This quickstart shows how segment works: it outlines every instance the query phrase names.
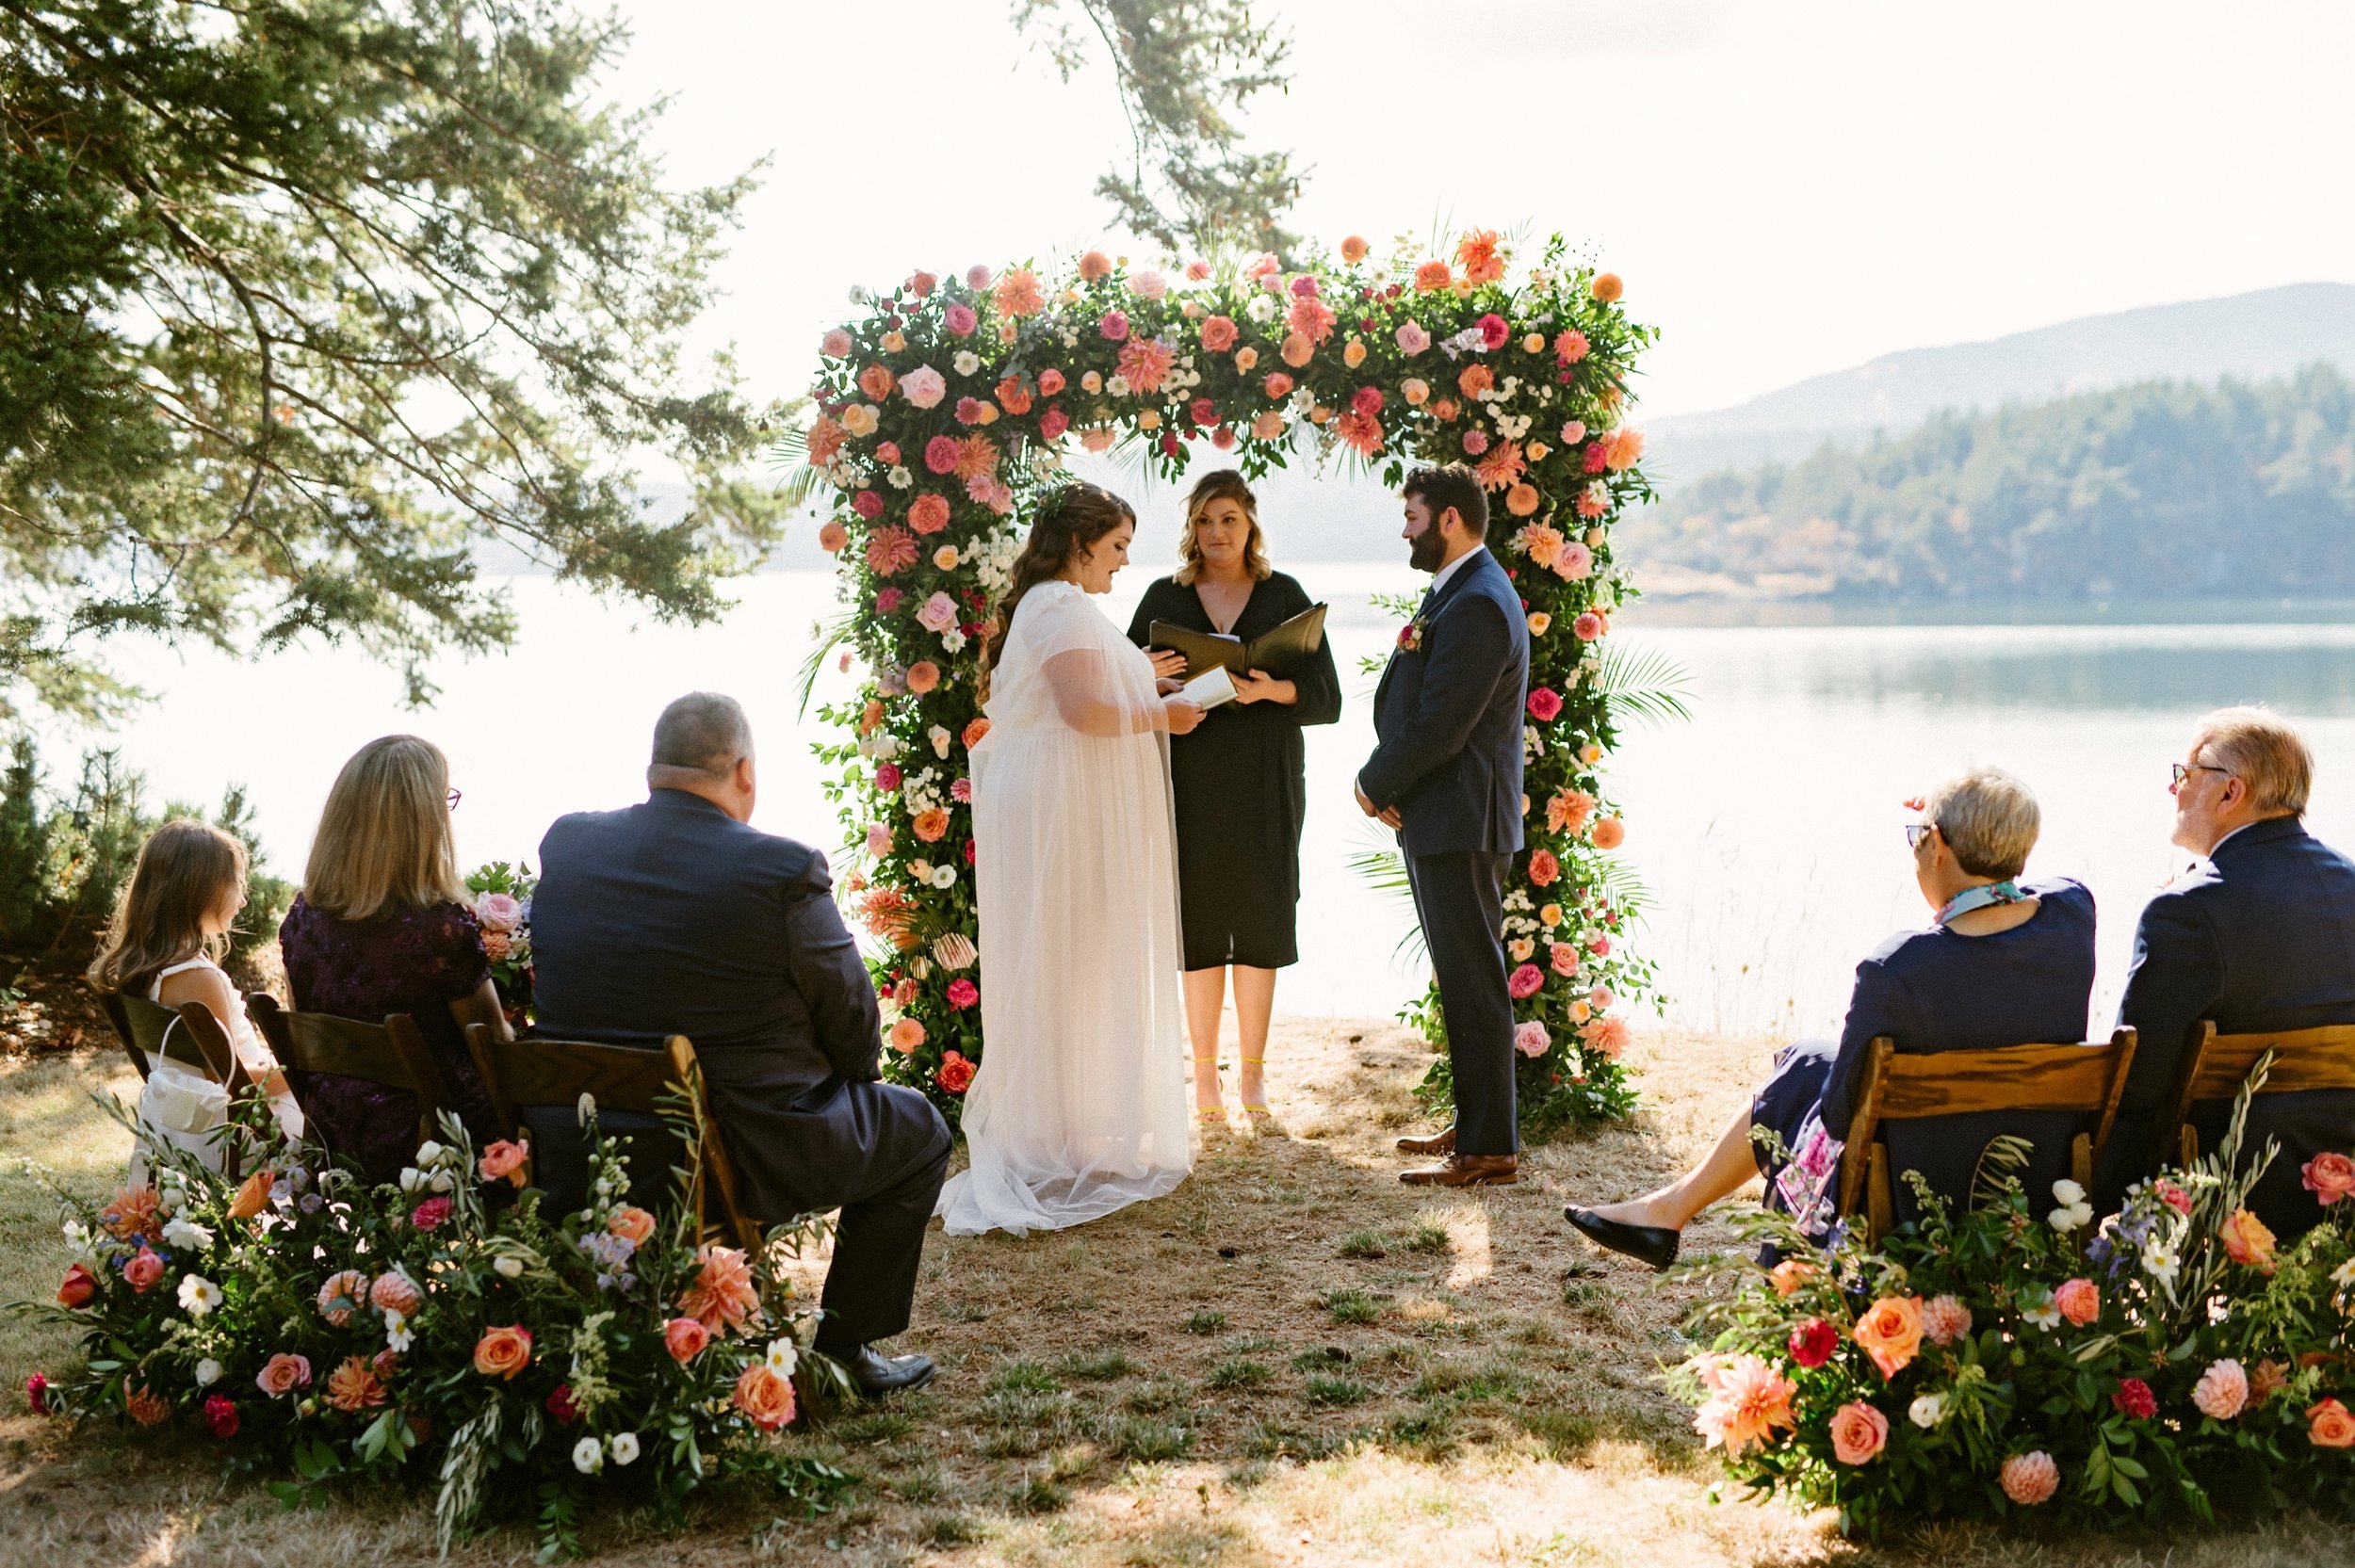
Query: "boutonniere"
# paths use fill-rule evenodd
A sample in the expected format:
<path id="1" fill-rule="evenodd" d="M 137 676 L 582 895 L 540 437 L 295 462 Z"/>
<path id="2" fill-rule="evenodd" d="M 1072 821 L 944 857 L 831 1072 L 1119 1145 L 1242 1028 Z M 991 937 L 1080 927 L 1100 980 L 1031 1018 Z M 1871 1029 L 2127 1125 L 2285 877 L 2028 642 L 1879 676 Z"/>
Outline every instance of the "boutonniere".
<path id="1" fill-rule="evenodd" d="M 1397 647 L 1400 652 L 1414 653 L 1421 650 L 1428 622 L 1428 616 L 1419 615 L 1400 630 L 1397 639 Z"/>

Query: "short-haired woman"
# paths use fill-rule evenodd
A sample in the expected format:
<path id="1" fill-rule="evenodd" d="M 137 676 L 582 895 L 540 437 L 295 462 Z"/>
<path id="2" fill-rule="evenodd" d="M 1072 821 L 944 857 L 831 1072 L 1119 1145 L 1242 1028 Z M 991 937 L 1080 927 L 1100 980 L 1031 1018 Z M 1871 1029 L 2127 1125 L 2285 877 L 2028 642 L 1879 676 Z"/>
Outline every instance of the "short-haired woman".
<path id="1" fill-rule="evenodd" d="M 1975 768 L 1941 784 L 1923 800 L 1919 819 L 1906 827 L 1916 884 L 1935 916 L 1929 928 L 1892 935 L 1860 963 L 1842 1038 L 1790 1045 L 1746 1110 L 1731 1120 L 1704 1161 L 1670 1184 L 1635 1199 L 1591 1208 L 1570 1205 L 1565 1214 L 1590 1240 L 1663 1268 L 1674 1260 L 1681 1229 L 1702 1209 L 1763 1175 L 1768 1204 L 1794 1214 L 1813 1234 L 1828 1232 L 1842 1149 L 1873 1039 L 1887 1035 L 1907 1055 L 2077 1042 L 2084 1039 L 2095 966 L 2095 908 L 2089 890 L 2071 879 L 2018 882 L 2040 830 L 2038 803 L 2022 781 L 1996 768 Z M 1949 1204 L 1967 1201 L 1988 1142 L 2000 1134 L 2026 1139 L 2034 1150 L 2020 1178 L 2024 1190 L 2038 1197 L 2068 1172 L 2068 1151 L 2079 1121 L 2071 1112 L 1989 1112 L 1896 1122 L 1883 1127 L 1893 1178 L 1914 1170 Z M 1775 1131 L 1789 1160 L 1773 1161 L 1751 1140 L 1758 1124 Z M 1911 1219 L 1916 1205 L 1908 1184 L 1892 1181 L 1897 1219 Z"/>
<path id="2" fill-rule="evenodd" d="M 347 762 L 331 789 L 306 865 L 304 882 L 280 929 L 281 950 L 295 1008 L 378 1024 L 394 1012 L 412 1016 L 461 1118 L 479 1143 L 503 1136 L 463 1037 L 464 1026 L 479 1022 L 512 1039 L 495 992 L 478 923 L 458 873 L 449 818 L 459 800 L 440 748 L 414 736 L 392 736 L 368 742 Z M 389 1180 L 414 1152 L 417 1107 L 409 1093 L 339 1075 L 293 1075 L 314 1133 L 333 1154 L 353 1157 L 371 1180 Z"/>
<path id="3" fill-rule="evenodd" d="M 248 858 L 244 846 L 231 834 L 202 821 L 184 818 L 166 822 L 150 834 L 120 896 L 88 979 L 100 992 L 134 994 L 175 1010 L 190 1002 L 202 1003 L 220 1025 L 247 1075 L 271 1096 L 273 1113 L 288 1136 L 300 1137 L 304 1124 L 273 1056 L 253 1032 L 236 987 L 219 964 L 229 931 L 246 902 Z M 219 1170 L 226 1163 L 215 1136 L 229 1115 L 226 1087 L 166 1056 L 153 1057 L 137 1112 L 152 1135 Z M 134 1153 L 132 1185 L 145 1182 L 145 1161 Z"/>
<path id="4" fill-rule="evenodd" d="M 1315 655 L 1280 678 L 1254 670 L 1236 680 L 1236 702 L 1210 712 L 1197 731 L 1172 741 L 1187 1016 L 1193 1049 L 1197 1119 L 1211 1126 L 1224 1122 L 1217 1057 L 1221 1016 L 1230 966 L 1238 1022 L 1241 1101 L 1254 1121 L 1269 1116 L 1263 1075 L 1276 970 L 1295 962 L 1300 846 L 1306 801 L 1304 726 L 1334 723 L 1341 711 L 1340 687 L 1329 645 L 1321 639 Z M 1269 565 L 1254 493 L 1237 470 L 1204 475 L 1188 497 L 1178 572 L 1151 585 L 1133 616 L 1129 637 L 1144 647 L 1156 621 L 1249 641 L 1312 606 L 1299 582 Z M 1166 674 L 1182 668 L 1182 657 L 1160 655 L 1156 667 Z"/>

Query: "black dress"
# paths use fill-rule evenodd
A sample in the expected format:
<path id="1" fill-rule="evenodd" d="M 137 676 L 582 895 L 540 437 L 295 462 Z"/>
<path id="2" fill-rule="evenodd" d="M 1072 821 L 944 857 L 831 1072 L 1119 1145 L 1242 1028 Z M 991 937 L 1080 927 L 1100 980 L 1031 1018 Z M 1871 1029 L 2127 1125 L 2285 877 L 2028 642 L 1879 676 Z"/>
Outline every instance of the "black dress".
<path id="1" fill-rule="evenodd" d="M 1296 683 L 1296 703 L 1229 703 L 1211 710 L 1194 733 L 1171 739 L 1184 964 L 1189 971 L 1233 964 L 1274 969 L 1297 962 L 1295 920 L 1299 890 L 1299 849 L 1306 802 L 1304 725 L 1334 723 L 1340 718 L 1340 693 L 1329 641 L 1321 641 L 1316 656 L 1293 671 L 1266 672 Z M 1313 603 L 1293 577 L 1277 572 L 1256 584 L 1230 633 L 1247 641 L 1309 608 Z M 1209 634 L 1217 630 L 1194 589 L 1165 578 L 1153 584 L 1138 607 L 1129 635 L 1145 647 L 1152 622 L 1161 620 Z"/>

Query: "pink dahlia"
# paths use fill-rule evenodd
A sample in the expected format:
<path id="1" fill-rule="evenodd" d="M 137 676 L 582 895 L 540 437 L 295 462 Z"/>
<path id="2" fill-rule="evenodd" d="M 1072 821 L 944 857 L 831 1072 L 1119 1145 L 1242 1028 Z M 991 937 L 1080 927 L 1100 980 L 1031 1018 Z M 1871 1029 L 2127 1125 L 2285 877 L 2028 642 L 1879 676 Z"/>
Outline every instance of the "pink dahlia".
<path id="1" fill-rule="evenodd" d="M 2024 1507 L 2039 1505 L 2049 1500 L 2056 1493 L 2058 1480 L 2057 1467 L 2051 1454 L 2038 1450 L 2011 1456 L 2005 1461 L 2000 1470 L 2000 1482 L 2007 1497 L 2014 1503 Z"/>
<path id="2" fill-rule="evenodd" d="M 2245 1371 L 2236 1360 L 2227 1358 L 2212 1363 L 2204 1371 L 2195 1386 L 2191 1396 L 2194 1405 L 2204 1414 L 2219 1420 L 2233 1419 L 2247 1406 L 2249 1393 L 2249 1384 Z"/>

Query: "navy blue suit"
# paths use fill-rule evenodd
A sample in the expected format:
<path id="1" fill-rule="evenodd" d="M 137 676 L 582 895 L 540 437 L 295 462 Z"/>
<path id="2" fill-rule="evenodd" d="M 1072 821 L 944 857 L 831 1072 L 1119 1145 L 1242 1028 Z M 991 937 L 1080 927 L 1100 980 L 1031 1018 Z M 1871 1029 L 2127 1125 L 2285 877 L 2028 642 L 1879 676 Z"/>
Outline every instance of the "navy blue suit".
<path id="1" fill-rule="evenodd" d="M 2136 1057 L 2096 1184 L 2099 1201 L 2115 1206 L 2126 1185 L 2176 1159 L 2177 1149 L 2164 1145 L 2173 1129 L 2158 1125 L 2177 1083 L 2192 1027 L 2204 1017 L 2227 1035 L 2355 1023 L 2355 862 L 2314 838 L 2293 816 L 2252 823 L 2217 846 L 2208 863 L 2153 897 L 2143 911 L 2120 1017 L 2141 1031 Z M 2253 1156 L 2271 1137 L 2282 1146 L 2251 1195 L 2250 1207 L 2284 1240 L 2312 1227 L 2323 1212 L 2300 1183 L 2300 1167 L 2319 1152 L 2355 1149 L 2355 1093 L 2311 1091 L 2255 1098 L 2247 1123 L 2242 1154 Z M 2192 1118 L 2203 1153 L 2215 1151 L 2229 1118 L 2229 1103 L 2195 1106 Z"/>
<path id="2" fill-rule="evenodd" d="M 952 1145 L 943 1119 L 918 1091 L 880 1083 L 880 1010 L 865 962 L 833 900 L 825 858 L 812 848 L 739 824 L 709 801 L 682 790 L 656 789 L 642 805 L 563 816 L 544 834 L 531 917 L 539 1029 L 548 1037 L 654 1047 L 674 1032 L 691 1040 L 746 1207 L 764 1223 L 841 1207 L 820 1346 L 843 1355 L 906 1327 L 925 1231 Z"/>
<path id="3" fill-rule="evenodd" d="M 1405 865 L 1438 984 L 1456 1105 L 1456 1151 L 1465 1155 L 1512 1155 L 1518 1150 L 1511 1007 L 1502 933 L 1502 885 L 1513 856 L 1521 849 L 1523 732 L 1529 661 L 1528 626 L 1519 598 L 1502 567 L 1484 546 L 1464 558 L 1443 585 L 1435 585 L 1418 613 L 1419 643 L 1394 652 L 1377 688 L 1373 708 L 1378 743 L 1356 781 L 1377 811 L 1399 808 Z"/>

